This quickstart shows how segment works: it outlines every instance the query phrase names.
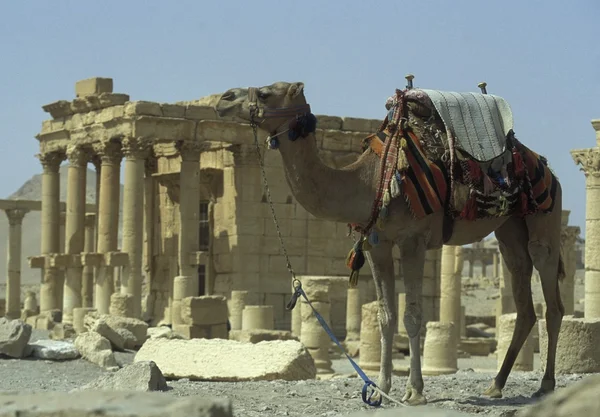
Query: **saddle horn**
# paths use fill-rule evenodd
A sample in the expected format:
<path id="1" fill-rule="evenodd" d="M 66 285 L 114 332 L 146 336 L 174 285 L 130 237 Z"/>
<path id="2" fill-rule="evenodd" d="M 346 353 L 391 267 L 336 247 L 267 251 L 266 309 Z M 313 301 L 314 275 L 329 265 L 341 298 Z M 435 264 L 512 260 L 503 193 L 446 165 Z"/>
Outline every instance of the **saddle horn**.
<path id="1" fill-rule="evenodd" d="M 405 80 L 406 78 L 408 84 L 407 84 L 406 88 L 408 89 L 412 89 L 413 87 L 413 83 L 414 75 L 412 74 L 408 74 L 405 76 Z"/>
<path id="2" fill-rule="evenodd" d="M 487 90 L 486 89 L 487 83 L 485 82 L 481 82 L 477 84 L 483 94 L 487 94 Z"/>

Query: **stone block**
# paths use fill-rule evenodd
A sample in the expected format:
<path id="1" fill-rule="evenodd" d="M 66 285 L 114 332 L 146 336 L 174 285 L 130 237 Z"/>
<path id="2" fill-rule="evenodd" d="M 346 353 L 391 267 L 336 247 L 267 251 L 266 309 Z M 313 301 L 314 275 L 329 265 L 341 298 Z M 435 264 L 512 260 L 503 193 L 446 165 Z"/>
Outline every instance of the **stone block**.
<path id="1" fill-rule="evenodd" d="M 35 417 L 78 417 L 83 416 L 126 417 L 233 417 L 232 405 L 230 399 L 209 399 L 199 396 L 181 397 L 162 395 L 150 392 L 120 391 L 103 391 L 92 390 L 83 392 L 65 393 L 56 391 L 27 394 L 0 393 L 0 417 L 22 416 Z"/>
<path id="2" fill-rule="evenodd" d="M 158 116 L 159 117 L 163 116 L 162 109 L 159 103 L 152 102 L 146 101 L 136 101 L 125 104 L 125 115 L 129 116 L 138 115 Z"/>
<path id="3" fill-rule="evenodd" d="M 342 126 L 342 117 L 323 115 L 316 115 L 318 128 L 323 130 L 327 129 L 334 130 L 341 130 Z"/>
<path id="4" fill-rule="evenodd" d="M 352 146 L 352 139 L 353 135 L 347 132 L 330 130 L 325 130 L 323 133 L 323 150 L 344 151 L 350 151 Z"/>
<path id="5" fill-rule="evenodd" d="M 575 318 L 572 316 L 564 316 L 562 322 L 561 328 L 558 339 L 555 368 L 557 374 L 586 373 L 600 372 L 600 322 L 600 318 L 587 319 L 585 318 Z M 539 331 L 540 357 L 542 368 L 544 370 L 547 358 L 547 338 L 546 320 L 542 320 L 538 321 Z"/>
<path id="6" fill-rule="evenodd" d="M 26 350 L 26 347 L 30 339 L 32 331 L 32 326 L 19 319 L 12 320 L 2 317 L 0 320 L 0 353 L 9 357 L 16 358 L 22 358 Z"/>
<path id="7" fill-rule="evenodd" d="M 164 117 L 180 118 L 184 118 L 185 117 L 186 107 L 181 105 L 165 103 L 164 102 L 161 106 L 162 112 Z"/>
<path id="8" fill-rule="evenodd" d="M 371 133 L 375 131 L 373 127 L 374 124 L 372 119 L 368 119 L 349 117 L 344 117 L 342 124 L 342 130 L 346 131 L 365 132 Z M 382 122 L 378 122 L 377 126 L 381 123 Z"/>
<path id="9" fill-rule="evenodd" d="M 257 305 L 246 305 L 242 313 L 242 330 L 252 330 L 256 329 L 267 330 L 274 330 L 274 310 L 273 306 Z"/>
<path id="10" fill-rule="evenodd" d="M 213 120 L 217 119 L 217 116 L 214 107 L 209 106 L 191 105 L 187 105 L 185 112 L 185 117 L 190 119 L 197 120 Z"/>
<path id="11" fill-rule="evenodd" d="M 460 350 L 474 356 L 486 356 L 486 357 L 490 354 L 491 350 L 494 340 L 489 338 L 467 338 L 461 340 L 459 344 Z"/>
<path id="12" fill-rule="evenodd" d="M 294 336 L 291 331 L 277 330 L 265 330 L 258 329 L 254 330 L 233 330 L 229 332 L 229 339 L 247 343 L 257 343 L 265 341 L 282 340 L 299 340 L 298 337 Z"/>
<path id="13" fill-rule="evenodd" d="M 104 262 L 106 266 L 115 267 L 119 267 L 128 265 L 129 259 L 129 255 L 126 253 L 118 251 L 112 251 L 106 253 L 104 257 Z"/>
<path id="14" fill-rule="evenodd" d="M 84 359 L 97 365 L 104 368 L 114 368 L 119 366 L 111 349 L 111 345 L 110 341 L 99 334 L 95 332 L 90 331 L 81 334 L 76 338 L 74 343 L 76 348 Z"/>
<path id="15" fill-rule="evenodd" d="M 110 299 L 109 314 L 113 316 L 131 317 L 133 315 L 134 305 L 134 299 L 132 295 L 128 294 L 123 294 L 116 292 L 111 295 Z"/>
<path id="16" fill-rule="evenodd" d="M 228 318 L 228 312 L 227 301 L 224 296 L 201 296 L 199 297 L 187 297 L 182 299 L 181 310 L 181 318 L 184 324 L 191 325 L 213 325 L 226 323 Z"/>
<path id="17" fill-rule="evenodd" d="M 113 93 L 113 82 L 112 78 L 93 77 L 86 79 L 77 81 L 75 85 L 75 89 L 76 97 L 86 97 L 92 95 L 97 95 L 103 93 Z"/>
<path id="18" fill-rule="evenodd" d="M 167 378 L 188 378 L 192 380 L 219 381 L 296 380 L 314 379 L 316 375 L 316 369 L 311 356 L 300 342 L 291 340 L 285 341 L 269 341 L 255 344 L 219 339 L 205 339 L 173 340 L 159 338 L 148 340 L 136 354 L 134 362 L 153 360 Z M 227 352 L 227 360 L 223 360 L 223 352 Z"/>

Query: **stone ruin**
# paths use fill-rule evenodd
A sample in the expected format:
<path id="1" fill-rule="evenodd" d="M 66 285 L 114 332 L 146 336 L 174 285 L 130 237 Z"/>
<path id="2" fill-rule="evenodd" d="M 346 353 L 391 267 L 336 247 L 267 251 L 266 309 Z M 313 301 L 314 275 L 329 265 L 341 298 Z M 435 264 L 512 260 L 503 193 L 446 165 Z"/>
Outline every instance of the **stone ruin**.
<path id="1" fill-rule="evenodd" d="M 15 340 L 0 344 L 0 353 L 14 357 L 55 355 L 59 345 L 27 345 L 32 328 L 51 330 L 52 339 L 75 339 L 75 354 L 63 346 L 63 357 L 81 357 L 108 369 L 118 368 L 113 351 L 137 349 L 136 362 L 155 363 L 166 377 L 227 381 L 328 378 L 333 375 L 332 359 L 340 356 L 303 299 L 291 313 L 284 310 L 292 288 L 266 200 L 250 126 L 236 119 L 219 119 L 210 104 L 215 97 L 172 104 L 130 100 L 129 95 L 113 93 L 112 78 L 93 78 L 77 82 L 74 100 L 61 100 L 42 107 L 52 118 L 43 122 L 39 135 L 43 190 L 42 202 L 0 200 L 10 224 L 5 318 L 0 326 L 19 327 Z M 510 276 L 497 249 L 475 244 L 470 247 L 447 246 L 427 252 L 423 290 L 423 374 L 434 375 L 457 372 L 459 357 L 496 355 L 499 368 L 513 331 L 515 318 Z M 289 257 L 312 302 L 368 375 L 375 376 L 379 370 L 381 344 L 377 321 L 377 303 L 368 265 L 358 288 L 348 289 L 344 258 L 350 245 L 346 225 L 316 219 L 295 202 L 285 182 L 282 165 L 275 151 L 264 155 L 269 185 Z M 588 204 L 584 317 L 574 317 L 575 242 L 581 230 L 568 224 L 569 210 L 563 212 L 563 248 L 567 276 L 560 289 L 566 312 L 559 341 L 557 372 L 571 373 L 600 372 L 598 346 L 600 311 L 600 280 L 595 272 L 594 233 L 598 148 L 572 151 L 575 162 L 582 165 L 586 176 Z M 345 165 L 358 157 L 362 139 L 380 125 L 381 121 L 318 115 L 317 139 L 323 160 L 334 168 Z M 491 317 L 467 317 L 461 295 L 465 260 L 472 278 L 474 262 L 482 262 L 484 279 L 487 264 L 493 264 L 492 277 L 498 279 L 496 314 Z M 30 267 L 40 269 L 42 277 L 39 293 L 30 292 L 22 302 L 20 290 L 20 247 L 22 218 L 30 210 L 42 210 L 40 255 L 29 259 Z M 516 361 L 515 370 L 532 371 L 534 351 L 545 355 L 546 338 L 543 306 L 535 306 L 539 321 Z M 98 174 L 95 205 L 85 204 L 85 173 L 90 162 Z M 69 160 L 67 202 L 59 201 L 58 168 L 65 159 Z M 395 343 L 395 359 L 409 355 L 404 327 L 400 318 Z M 398 315 L 403 318 L 404 297 L 399 255 L 396 251 Z M 217 346 L 233 353 L 228 367 L 215 367 Z M 119 199 L 123 198 L 122 243 L 118 241 Z M 184 359 L 199 353 L 204 361 L 191 367 Z M 119 192 L 121 163 L 125 168 L 123 196 Z M 592 122 L 600 144 L 600 120 Z M 255 362 L 240 364 L 239 358 L 255 357 Z M 406 376 L 408 370 L 397 368 L 393 373 Z M 571 354 L 576 343 L 579 355 Z"/>

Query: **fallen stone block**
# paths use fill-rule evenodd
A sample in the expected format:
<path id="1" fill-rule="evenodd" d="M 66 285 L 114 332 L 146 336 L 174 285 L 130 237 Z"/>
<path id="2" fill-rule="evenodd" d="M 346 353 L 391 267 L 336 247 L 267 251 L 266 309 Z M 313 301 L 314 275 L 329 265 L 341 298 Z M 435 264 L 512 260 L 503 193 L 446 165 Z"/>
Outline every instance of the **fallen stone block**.
<path id="1" fill-rule="evenodd" d="M 255 329 L 253 330 L 231 330 L 229 333 L 229 339 L 247 343 L 258 343 L 263 341 L 284 340 L 294 340 L 299 341 L 298 337 L 294 336 L 291 331 L 275 330 L 269 330 Z"/>
<path id="2" fill-rule="evenodd" d="M 73 342 L 68 341 L 48 340 L 39 340 L 29 345 L 32 356 L 40 359 L 53 360 L 69 360 L 79 358 L 80 354 Z"/>
<path id="3" fill-rule="evenodd" d="M 233 417 L 232 405 L 230 399 L 211 399 L 200 396 L 178 397 L 145 392 L 125 391 L 85 391 L 73 393 L 53 392 L 38 392 L 30 394 L 22 394 L 0 393 L 0 417 L 26 416 L 31 417 L 90 417 L 95 416 L 114 417 Z"/>
<path id="4" fill-rule="evenodd" d="M 74 339 L 76 335 L 76 332 L 72 324 L 65 323 L 56 323 L 53 327 L 50 334 L 51 339 L 56 340 Z"/>
<path id="5" fill-rule="evenodd" d="M 110 341 L 99 334 L 91 331 L 79 334 L 74 342 L 75 346 L 83 358 L 103 368 L 109 369 L 119 366 L 111 349 L 111 345 Z"/>
<path id="6" fill-rule="evenodd" d="M 177 324 L 173 325 L 173 331 L 187 339 L 199 338 L 212 339 L 228 339 L 227 325 L 224 322 L 223 324 L 211 325 L 197 325 Z"/>
<path id="7" fill-rule="evenodd" d="M 519 417 L 567 417 L 600 416 L 600 375 L 593 375 L 585 378 L 564 388 L 557 389 L 555 392 L 543 398 L 540 402 L 530 406 L 526 406 L 515 415 Z"/>
<path id="8" fill-rule="evenodd" d="M 94 327 L 97 321 L 101 319 L 115 332 L 119 329 L 126 329 L 134 336 L 136 341 L 134 348 L 137 348 L 141 346 L 147 338 L 148 324 L 139 319 L 117 316 L 113 316 L 106 314 L 99 314 L 95 312 L 90 312 L 85 315 L 84 320 L 84 325 L 86 329 L 90 329 Z"/>
<path id="9" fill-rule="evenodd" d="M 152 339 L 155 338 L 178 339 L 184 339 L 183 336 L 175 332 L 171 328 L 164 326 L 158 327 L 151 327 L 147 329 L 148 338 Z"/>
<path id="10" fill-rule="evenodd" d="M 124 349 L 132 350 L 136 348 L 138 343 L 137 339 L 133 333 L 125 328 L 118 328 L 114 331 L 122 338 L 123 342 Z"/>
<path id="11" fill-rule="evenodd" d="M 192 380 L 219 381 L 291 380 L 315 379 L 316 375 L 316 368 L 312 358 L 304 346 L 299 342 L 290 340 L 286 341 L 269 341 L 252 344 L 223 339 L 206 339 L 172 340 L 161 338 L 148 340 L 136 354 L 133 362 L 146 361 L 154 361 L 162 371 L 167 378 L 188 378 Z"/>
<path id="12" fill-rule="evenodd" d="M 26 352 L 26 348 L 31 336 L 32 330 L 32 326 L 24 322 L 20 319 L 10 320 L 4 317 L 0 318 L 0 355 L 3 355 L 14 358 L 23 358 Z"/>
<path id="13" fill-rule="evenodd" d="M 116 372 L 103 375 L 100 378 L 72 391 L 91 390 L 133 391 L 165 391 L 169 388 L 165 379 L 161 371 L 155 363 L 151 361 L 145 361 L 127 365 Z"/>
<path id="14" fill-rule="evenodd" d="M 213 325 L 226 324 L 228 317 L 227 299 L 223 296 L 200 296 L 198 297 L 187 297 L 181 300 L 181 318 L 184 324 L 191 325 Z"/>
<path id="15" fill-rule="evenodd" d="M 558 339 L 555 366 L 556 374 L 585 373 L 589 373 L 600 372 L 600 318 L 587 319 L 585 318 L 576 318 L 572 316 L 564 316 L 562 322 L 561 328 Z M 547 339 L 546 320 L 539 320 L 539 331 L 540 359 L 542 367 L 544 371 L 547 358 Z"/>
<path id="16" fill-rule="evenodd" d="M 489 338 L 479 337 L 472 337 L 470 338 L 462 339 L 459 344 L 459 347 L 462 351 L 475 356 L 488 356 L 492 349 L 493 340 Z"/>
<path id="17" fill-rule="evenodd" d="M 104 318 L 99 318 L 90 328 L 90 332 L 95 332 L 99 334 L 103 337 L 109 340 L 114 350 L 123 351 L 125 342 L 122 336 L 118 333 L 111 327 L 107 324 Z"/>

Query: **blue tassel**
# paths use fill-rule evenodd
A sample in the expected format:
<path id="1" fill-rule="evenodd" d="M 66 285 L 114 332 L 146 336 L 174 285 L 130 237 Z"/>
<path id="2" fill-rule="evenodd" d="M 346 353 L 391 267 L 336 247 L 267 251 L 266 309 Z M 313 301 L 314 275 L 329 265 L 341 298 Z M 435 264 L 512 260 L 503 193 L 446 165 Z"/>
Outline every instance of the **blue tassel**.
<path id="1" fill-rule="evenodd" d="M 374 246 L 378 245 L 379 241 L 379 238 L 377 232 L 373 230 L 369 235 L 368 240 L 368 242 L 372 245 L 370 246 Z"/>
<path id="2" fill-rule="evenodd" d="M 269 149 L 278 149 L 279 147 L 279 142 L 277 138 L 269 138 L 269 140 L 268 145 Z"/>

